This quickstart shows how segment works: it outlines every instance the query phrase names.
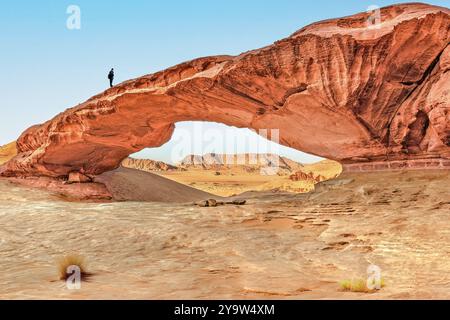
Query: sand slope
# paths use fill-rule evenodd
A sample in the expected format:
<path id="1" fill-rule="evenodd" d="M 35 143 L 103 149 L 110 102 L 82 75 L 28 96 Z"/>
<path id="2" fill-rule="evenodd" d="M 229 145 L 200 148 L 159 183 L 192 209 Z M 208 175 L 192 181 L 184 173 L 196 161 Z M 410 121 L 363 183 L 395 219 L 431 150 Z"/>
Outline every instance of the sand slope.
<path id="1" fill-rule="evenodd" d="M 116 201 L 142 201 L 176 203 L 190 202 L 214 198 L 220 198 L 210 194 L 170 180 L 154 174 L 137 170 L 125 168 L 118 168 L 120 169 L 105 173 L 95 178 L 95 182 L 104 183 Z"/>
<path id="2" fill-rule="evenodd" d="M 6 162 L 13 158 L 17 153 L 16 144 L 16 142 L 12 142 L 3 146 L 0 146 L 0 165 L 1 165 Z"/>

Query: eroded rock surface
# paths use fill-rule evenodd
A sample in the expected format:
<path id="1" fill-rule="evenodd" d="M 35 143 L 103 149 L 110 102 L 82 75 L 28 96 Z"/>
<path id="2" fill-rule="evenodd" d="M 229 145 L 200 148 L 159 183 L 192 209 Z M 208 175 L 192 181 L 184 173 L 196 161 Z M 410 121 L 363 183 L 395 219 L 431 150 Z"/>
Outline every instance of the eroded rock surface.
<path id="1" fill-rule="evenodd" d="M 93 176 L 117 168 L 126 157 L 147 147 L 159 147 L 170 139 L 176 122 L 194 120 L 222 122 L 228 125 L 258 129 L 280 129 L 280 142 L 287 146 L 347 164 L 366 162 L 412 161 L 432 159 L 443 160 L 450 158 L 450 46 L 450 9 L 414 3 L 387 7 L 381 10 L 382 23 L 377 27 L 368 27 L 369 12 L 348 17 L 320 22 L 306 27 L 287 38 L 264 48 L 248 52 L 235 57 L 221 56 L 202 58 L 181 64 L 163 71 L 125 82 L 94 97 L 82 104 L 67 110 L 44 124 L 32 127 L 23 133 L 17 142 L 18 156 L 6 164 L 0 171 L 3 176 L 34 176 L 67 177 L 71 171 Z"/>

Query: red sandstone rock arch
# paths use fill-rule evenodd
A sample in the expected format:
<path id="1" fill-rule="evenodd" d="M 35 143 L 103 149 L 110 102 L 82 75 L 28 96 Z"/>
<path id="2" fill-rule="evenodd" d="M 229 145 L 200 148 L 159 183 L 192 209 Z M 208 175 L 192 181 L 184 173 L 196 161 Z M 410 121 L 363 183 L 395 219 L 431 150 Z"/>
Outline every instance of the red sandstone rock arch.
<path id="1" fill-rule="evenodd" d="M 19 155 L 4 166 L 0 171 L 3 176 L 40 175 L 55 177 L 66 176 L 73 171 L 96 175 L 116 168 L 124 158 L 147 147 L 157 147 L 170 140 L 176 121 L 214 121 L 233 126 L 260 129 L 280 129 L 281 144 L 306 152 L 345 163 L 434 159 L 442 162 L 450 159 L 450 45 L 450 9 L 420 4 L 407 4 L 383 8 L 381 12 L 382 22 L 380 28 L 368 28 L 363 22 L 369 18 L 367 13 L 313 24 L 270 46 L 234 57 L 228 56 L 207 57 L 184 63 L 161 72 L 125 82 L 94 97 L 79 106 L 67 110 L 46 123 L 30 128 L 17 141 Z"/>

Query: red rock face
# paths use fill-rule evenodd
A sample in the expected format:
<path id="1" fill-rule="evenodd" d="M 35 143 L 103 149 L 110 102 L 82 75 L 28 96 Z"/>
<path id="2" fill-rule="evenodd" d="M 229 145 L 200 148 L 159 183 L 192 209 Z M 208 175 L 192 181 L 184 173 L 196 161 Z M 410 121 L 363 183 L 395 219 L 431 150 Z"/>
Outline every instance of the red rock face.
<path id="1" fill-rule="evenodd" d="M 367 22 L 370 17 L 368 13 L 316 23 L 302 29 L 291 36 L 270 46 L 234 57 L 222 56 L 203 58 L 181 64 L 161 72 L 125 82 L 94 97 L 79 106 L 67 110 L 46 123 L 28 129 L 17 141 L 19 155 L 1 169 L 3 176 L 66 176 L 71 172 L 94 175 L 117 168 L 127 156 L 144 148 L 161 146 L 170 139 L 176 122 L 194 120 L 222 122 L 228 125 L 258 129 L 280 129 L 281 144 L 346 164 L 435 159 L 450 159 L 450 9 L 420 4 L 407 4 L 382 8 L 380 28 L 369 28 Z"/>

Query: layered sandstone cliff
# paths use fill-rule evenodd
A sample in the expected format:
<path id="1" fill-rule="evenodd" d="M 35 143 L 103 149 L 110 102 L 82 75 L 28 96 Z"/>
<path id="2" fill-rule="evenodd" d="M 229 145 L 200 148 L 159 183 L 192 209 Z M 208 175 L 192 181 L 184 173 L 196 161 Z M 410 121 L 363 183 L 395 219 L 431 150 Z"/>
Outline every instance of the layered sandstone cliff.
<path id="1" fill-rule="evenodd" d="M 258 129 L 279 129 L 281 144 L 347 164 L 373 163 L 405 162 L 439 166 L 448 165 L 450 154 L 450 9 L 415 3 L 386 7 L 381 10 L 381 24 L 369 27 L 370 13 L 363 13 L 349 17 L 324 21 L 305 27 L 291 36 L 262 49 L 251 51 L 235 57 L 227 56 L 207 57 L 184 63 L 161 72 L 125 82 L 94 97 L 80 105 L 65 111 L 46 123 L 32 127 L 23 133 L 17 142 L 18 155 L 0 169 L 3 176 L 36 176 L 66 177 L 72 172 L 95 175 L 117 168 L 126 157 L 147 147 L 159 147 L 170 139 L 176 122 L 192 120 L 215 121 L 234 126 Z"/>

